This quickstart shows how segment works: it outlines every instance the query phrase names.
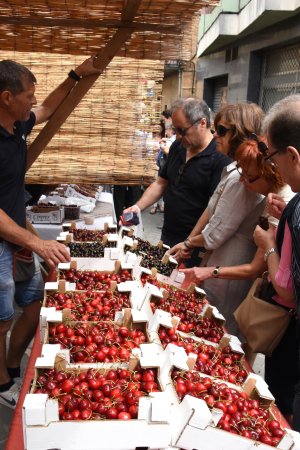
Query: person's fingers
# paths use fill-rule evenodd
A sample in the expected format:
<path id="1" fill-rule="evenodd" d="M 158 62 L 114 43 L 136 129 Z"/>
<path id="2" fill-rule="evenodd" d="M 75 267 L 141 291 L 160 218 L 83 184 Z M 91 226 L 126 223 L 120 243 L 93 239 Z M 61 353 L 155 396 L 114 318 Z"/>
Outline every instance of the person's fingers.
<path id="1" fill-rule="evenodd" d="M 41 255 L 46 262 L 52 267 L 56 266 L 58 263 L 70 261 L 70 255 L 68 249 L 64 245 L 59 243 L 55 241 L 44 241 L 44 244 L 41 253 Z"/>
<path id="2" fill-rule="evenodd" d="M 184 273 L 189 274 L 193 272 L 193 268 L 189 268 L 187 269 L 179 269 L 179 271 Z"/>

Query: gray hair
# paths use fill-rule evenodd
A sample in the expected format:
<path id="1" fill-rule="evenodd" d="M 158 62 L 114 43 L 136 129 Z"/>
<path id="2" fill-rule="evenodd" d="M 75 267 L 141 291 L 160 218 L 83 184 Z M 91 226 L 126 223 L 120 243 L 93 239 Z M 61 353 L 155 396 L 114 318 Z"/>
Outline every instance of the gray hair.
<path id="1" fill-rule="evenodd" d="M 11 60 L 2 60 L 0 63 L 0 93 L 5 90 L 9 90 L 13 95 L 19 94 L 24 91 L 24 86 L 23 84 L 24 80 L 34 83 L 36 83 L 36 79 L 32 72 L 28 68 L 23 65 Z"/>
<path id="2" fill-rule="evenodd" d="M 294 94 L 284 98 L 273 105 L 266 115 L 263 124 L 263 130 L 264 130 L 275 149 L 282 151 L 286 150 L 287 146 L 292 146 L 297 149 L 300 154 L 300 94 Z"/>
<path id="3" fill-rule="evenodd" d="M 186 98 L 181 98 L 177 100 L 172 104 L 171 109 L 172 114 L 179 109 L 182 110 L 185 116 L 190 123 L 193 123 L 202 118 L 206 119 L 207 128 L 211 127 L 210 126 L 210 111 L 208 106 L 204 100 L 200 100 L 194 97 L 190 97 Z"/>

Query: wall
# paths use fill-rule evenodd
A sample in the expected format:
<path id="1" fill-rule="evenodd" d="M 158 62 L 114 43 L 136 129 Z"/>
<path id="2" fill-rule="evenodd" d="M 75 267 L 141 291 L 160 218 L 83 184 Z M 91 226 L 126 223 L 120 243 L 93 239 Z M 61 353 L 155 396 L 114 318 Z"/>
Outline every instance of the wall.
<path id="1" fill-rule="evenodd" d="M 268 49 L 285 46 L 300 41 L 300 17 L 299 15 L 287 21 L 283 21 L 271 27 L 267 28 L 248 37 L 235 42 L 234 46 L 238 46 L 238 58 L 232 62 L 225 63 L 225 49 L 206 56 L 200 57 L 197 62 L 197 70 L 196 74 L 197 86 L 205 79 L 228 74 L 228 103 L 241 102 L 247 100 L 258 101 L 258 88 L 260 81 L 260 55 Z M 203 95 L 203 90 L 198 94 Z"/>
<path id="2" fill-rule="evenodd" d="M 171 104 L 178 98 L 179 94 L 178 95 L 179 87 L 178 72 L 177 72 L 172 75 L 169 76 L 163 80 L 162 95 L 162 109 L 165 109 L 165 105 L 167 105 L 167 108 L 170 108 Z"/>
<path id="3" fill-rule="evenodd" d="M 162 108 L 165 109 L 166 104 L 168 109 L 176 99 L 177 100 L 180 97 L 187 97 L 195 94 L 193 93 L 194 73 L 192 65 L 189 70 L 181 72 L 177 72 L 169 76 L 163 80 L 162 101 Z"/>

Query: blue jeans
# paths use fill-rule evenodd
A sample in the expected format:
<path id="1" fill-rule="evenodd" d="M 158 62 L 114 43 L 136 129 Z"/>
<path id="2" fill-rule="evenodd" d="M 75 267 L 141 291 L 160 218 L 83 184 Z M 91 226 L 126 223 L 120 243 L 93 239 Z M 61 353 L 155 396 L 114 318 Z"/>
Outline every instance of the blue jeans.
<path id="1" fill-rule="evenodd" d="M 21 308 L 27 306 L 36 301 L 41 301 L 43 297 L 44 284 L 36 256 L 35 259 L 35 274 L 30 280 L 16 283 L 13 279 L 13 253 L 14 249 L 12 245 L 5 241 L 1 241 L 0 244 L 0 321 L 7 321 L 12 319 L 14 314 L 14 309 L 13 305 L 14 299 Z"/>

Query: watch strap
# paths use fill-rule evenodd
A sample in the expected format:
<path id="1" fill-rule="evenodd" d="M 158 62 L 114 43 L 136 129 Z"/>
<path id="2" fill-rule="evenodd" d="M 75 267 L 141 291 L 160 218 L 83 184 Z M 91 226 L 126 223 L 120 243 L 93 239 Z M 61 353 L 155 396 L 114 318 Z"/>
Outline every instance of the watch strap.
<path id="1" fill-rule="evenodd" d="M 81 77 L 73 70 L 71 70 L 68 74 L 68 76 L 77 82 L 80 81 Z"/>

